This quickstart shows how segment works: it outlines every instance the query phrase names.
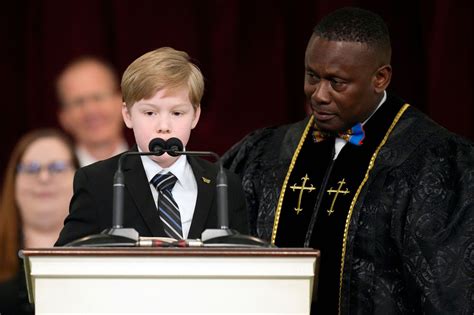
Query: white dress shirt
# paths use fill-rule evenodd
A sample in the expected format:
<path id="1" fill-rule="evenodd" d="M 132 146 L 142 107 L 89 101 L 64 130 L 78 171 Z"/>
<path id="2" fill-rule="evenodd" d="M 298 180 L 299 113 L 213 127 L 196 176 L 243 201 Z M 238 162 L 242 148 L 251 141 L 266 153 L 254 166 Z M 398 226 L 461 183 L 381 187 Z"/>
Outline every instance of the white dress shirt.
<path id="1" fill-rule="evenodd" d="M 172 190 L 172 194 L 174 199 L 178 205 L 182 224 L 183 237 L 185 240 L 188 236 L 195 208 L 197 197 L 197 185 L 195 177 L 191 167 L 185 155 L 181 155 L 169 168 L 163 168 L 148 156 L 141 156 L 142 163 L 148 180 L 150 189 L 157 207 L 158 201 L 158 192 L 154 186 L 150 183 L 153 177 L 158 173 L 163 174 L 170 172 L 176 176 L 177 180 Z M 159 215 L 158 210 L 157 211 L 157 215 Z"/>

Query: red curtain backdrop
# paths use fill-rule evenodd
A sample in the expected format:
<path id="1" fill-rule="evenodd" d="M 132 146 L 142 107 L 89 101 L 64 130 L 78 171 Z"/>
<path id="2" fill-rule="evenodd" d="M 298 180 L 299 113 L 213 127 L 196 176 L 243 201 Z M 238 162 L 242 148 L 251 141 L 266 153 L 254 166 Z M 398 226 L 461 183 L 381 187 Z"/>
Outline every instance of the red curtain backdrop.
<path id="1" fill-rule="evenodd" d="M 281 1 L 260 0 L 256 1 L 218 0 L 173 1 L 107 0 L 6 1 L 2 6 L 0 24 L 2 70 L 1 77 L 3 122 L 0 126 L 3 142 L 0 160 L 2 167 L 1 174 L 14 144 L 23 133 L 36 127 L 57 126 L 57 104 L 54 91 L 55 78 L 62 67 L 73 58 L 83 54 L 92 54 L 108 59 L 121 74 L 132 61 L 149 50 L 165 46 L 187 51 L 196 61 L 206 77 L 206 89 L 202 105 L 203 111 L 199 125 L 192 134 L 190 148 L 197 150 L 213 150 L 221 154 L 250 131 L 262 127 L 293 122 L 304 117 L 303 79 L 304 73 L 304 51 L 313 27 L 321 17 L 342 6 L 358 6 L 372 10 L 383 16 L 390 29 L 393 46 L 393 78 L 390 89 L 452 131 L 474 140 L 472 34 L 472 1 L 419 0 L 405 1 L 319 1 L 315 0 Z M 132 143 L 133 137 L 129 131 L 126 136 Z"/>

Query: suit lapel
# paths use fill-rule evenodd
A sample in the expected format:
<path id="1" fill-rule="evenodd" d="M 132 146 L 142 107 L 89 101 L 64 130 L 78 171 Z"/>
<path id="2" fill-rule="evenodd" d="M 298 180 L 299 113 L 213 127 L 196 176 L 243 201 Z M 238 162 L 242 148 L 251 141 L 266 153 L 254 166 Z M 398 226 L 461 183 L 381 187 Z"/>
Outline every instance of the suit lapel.
<path id="1" fill-rule="evenodd" d="M 147 178 L 141 160 L 139 156 L 132 156 L 127 159 L 124 164 L 124 175 L 126 188 L 132 198 L 146 225 L 151 232 L 151 236 L 164 236 L 166 235 L 163 228 L 157 211 L 155 202 L 151 193 Z"/>
<path id="2" fill-rule="evenodd" d="M 215 179 L 215 174 L 212 174 L 209 170 L 202 167 L 194 157 L 188 157 L 188 161 L 193 171 L 196 181 L 198 190 L 196 204 L 189 232 L 188 238 L 201 238 L 201 233 L 205 228 L 213 200 L 215 197 L 216 186 Z"/>

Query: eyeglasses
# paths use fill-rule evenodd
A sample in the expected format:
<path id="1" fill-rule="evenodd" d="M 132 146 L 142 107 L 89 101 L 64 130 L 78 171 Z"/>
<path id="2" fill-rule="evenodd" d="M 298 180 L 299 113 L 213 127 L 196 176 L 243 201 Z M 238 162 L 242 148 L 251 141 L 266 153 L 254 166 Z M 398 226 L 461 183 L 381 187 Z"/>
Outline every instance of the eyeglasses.
<path id="1" fill-rule="evenodd" d="M 39 175 L 43 169 L 46 169 L 49 174 L 53 176 L 53 175 L 57 175 L 65 172 L 71 168 L 70 162 L 66 161 L 55 161 L 45 165 L 41 165 L 39 162 L 21 163 L 17 166 L 17 173 L 33 176 Z"/>

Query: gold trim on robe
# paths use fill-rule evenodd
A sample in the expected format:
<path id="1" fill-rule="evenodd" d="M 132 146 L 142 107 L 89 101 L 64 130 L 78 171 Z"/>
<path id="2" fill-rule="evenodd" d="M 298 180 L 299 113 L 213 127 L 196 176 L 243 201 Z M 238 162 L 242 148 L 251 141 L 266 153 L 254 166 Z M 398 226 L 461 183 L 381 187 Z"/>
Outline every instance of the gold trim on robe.
<path id="1" fill-rule="evenodd" d="M 345 256 L 346 252 L 348 232 L 353 210 L 363 187 L 368 180 L 370 172 L 374 166 L 375 162 L 380 150 L 385 144 L 389 136 L 405 111 L 409 108 L 410 104 L 404 104 L 395 117 L 381 142 L 376 149 L 371 158 L 365 175 L 354 196 L 350 206 L 346 220 L 344 231 L 342 247 L 341 264 L 340 275 L 338 313 L 340 314 L 343 272 Z M 314 117 L 311 116 L 304 130 L 293 156 L 281 190 L 275 214 L 274 222 L 271 239 L 271 244 L 275 245 L 276 236 L 285 193 L 290 176 L 294 168 L 295 164 L 304 142 L 312 126 Z"/>
<path id="2" fill-rule="evenodd" d="M 342 287 L 343 281 L 343 277 L 344 263 L 346 251 L 348 233 L 350 222 L 354 208 L 360 193 L 363 187 L 367 181 L 369 177 L 370 172 L 375 165 L 375 161 L 381 149 L 385 144 L 389 136 L 403 114 L 407 110 L 410 105 L 408 104 L 404 104 L 397 114 L 381 142 L 373 154 L 371 158 L 365 175 L 352 200 L 346 220 L 343 238 L 342 250 L 341 259 L 340 282 L 339 287 L 339 293 L 338 314 L 340 314 L 341 308 Z"/>
<path id="3" fill-rule="evenodd" d="M 300 152 L 305 140 L 307 135 L 312 127 L 314 118 L 312 114 L 304 130 L 294 154 L 290 163 L 289 169 L 286 176 L 281 189 L 280 195 L 275 213 L 274 223 L 272 232 L 271 241 L 271 245 L 275 245 L 276 236 L 279 220 L 280 215 L 283 203 L 285 193 L 291 173 L 295 165 L 298 156 Z"/>

